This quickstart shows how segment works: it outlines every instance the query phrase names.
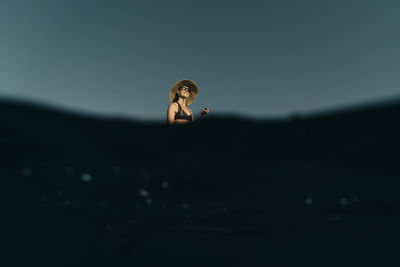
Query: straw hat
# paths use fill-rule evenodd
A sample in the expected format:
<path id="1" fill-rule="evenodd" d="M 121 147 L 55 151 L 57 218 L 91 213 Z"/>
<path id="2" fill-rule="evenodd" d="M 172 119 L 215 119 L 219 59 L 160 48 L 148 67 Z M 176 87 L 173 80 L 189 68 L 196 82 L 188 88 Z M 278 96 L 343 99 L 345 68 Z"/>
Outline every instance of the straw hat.
<path id="1" fill-rule="evenodd" d="M 184 85 L 189 87 L 191 91 L 186 101 L 186 105 L 190 105 L 197 97 L 198 93 L 198 88 L 197 84 L 190 80 L 180 80 L 174 84 L 170 91 L 169 97 L 171 102 L 173 101 L 178 90 L 178 88 L 179 88 Z"/>

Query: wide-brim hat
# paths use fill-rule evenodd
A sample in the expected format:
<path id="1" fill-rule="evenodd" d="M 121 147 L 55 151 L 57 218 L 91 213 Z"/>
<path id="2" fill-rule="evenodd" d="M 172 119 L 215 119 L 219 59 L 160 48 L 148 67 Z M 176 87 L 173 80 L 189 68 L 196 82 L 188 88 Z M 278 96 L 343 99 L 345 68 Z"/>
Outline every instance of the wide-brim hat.
<path id="1" fill-rule="evenodd" d="M 197 98 L 198 94 L 198 88 L 197 84 L 190 80 L 180 80 L 174 84 L 170 91 L 169 98 L 172 103 L 178 90 L 181 86 L 185 86 L 184 85 L 189 87 L 191 91 L 186 101 L 186 105 L 189 105 Z"/>

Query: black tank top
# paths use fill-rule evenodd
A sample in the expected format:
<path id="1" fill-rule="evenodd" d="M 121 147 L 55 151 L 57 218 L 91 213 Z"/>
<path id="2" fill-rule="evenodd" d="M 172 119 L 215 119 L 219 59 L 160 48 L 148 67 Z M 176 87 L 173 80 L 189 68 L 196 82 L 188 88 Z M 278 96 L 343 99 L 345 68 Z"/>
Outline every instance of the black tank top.
<path id="1" fill-rule="evenodd" d="M 191 121 L 192 121 L 192 117 L 191 115 L 187 115 L 184 111 L 181 106 L 178 102 L 175 103 L 177 103 L 179 107 L 178 111 L 175 115 L 175 119 L 185 119 Z"/>

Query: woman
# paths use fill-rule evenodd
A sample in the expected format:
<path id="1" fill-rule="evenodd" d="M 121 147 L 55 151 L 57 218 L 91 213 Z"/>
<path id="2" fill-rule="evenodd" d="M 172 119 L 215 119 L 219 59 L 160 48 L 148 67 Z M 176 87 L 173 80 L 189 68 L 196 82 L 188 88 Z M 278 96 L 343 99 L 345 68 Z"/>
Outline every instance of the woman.
<path id="1" fill-rule="evenodd" d="M 198 94 L 198 87 L 193 81 L 189 80 L 181 80 L 176 82 L 172 88 L 171 88 L 169 96 L 172 103 L 169 105 L 167 113 L 167 120 L 168 124 L 183 124 L 195 121 L 192 111 L 188 107 L 196 98 Z M 206 107 L 200 114 L 198 118 L 199 119 L 209 112 L 209 111 Z"/>

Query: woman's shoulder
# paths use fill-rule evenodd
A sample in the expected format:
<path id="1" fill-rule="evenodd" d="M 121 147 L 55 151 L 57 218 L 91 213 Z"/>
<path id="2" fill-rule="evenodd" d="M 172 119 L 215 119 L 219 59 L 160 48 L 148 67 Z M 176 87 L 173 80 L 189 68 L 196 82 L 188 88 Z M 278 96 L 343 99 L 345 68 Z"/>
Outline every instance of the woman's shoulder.
<path id="1" fill-rule="evenodd" d="M 168 109 L 173 108 L 174 109 L 178 109 L 178 103 L 177 102 L 173 102 L 169 104 Z"/>

